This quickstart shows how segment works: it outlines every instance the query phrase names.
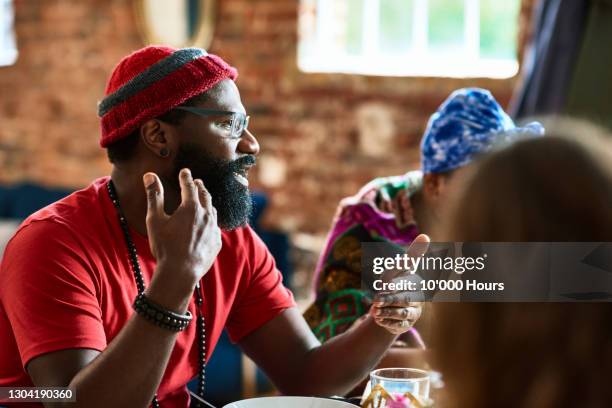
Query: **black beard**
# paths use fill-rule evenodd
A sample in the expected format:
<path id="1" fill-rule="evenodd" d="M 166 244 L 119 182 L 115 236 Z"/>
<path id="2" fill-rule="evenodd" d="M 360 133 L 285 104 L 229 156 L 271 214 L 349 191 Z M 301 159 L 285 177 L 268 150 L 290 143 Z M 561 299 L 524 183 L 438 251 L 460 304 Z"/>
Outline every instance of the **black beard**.
<path id="1" fill-rule="evenodd" d="M 255 156 L 248 155 L 233 161 L 216 158 L 197 145 L 189 143 L 182 143 L 175 158 L 171 184 L 175 187 L 180 195 L 180 185 L 178 181 L 179 172 L 183 168 L 190 168 L 193 179 L 201 179 L 212 198 L 212 203 L 217 211 L 218 225 L 222 230 L 232 230 L 246 225 L 252 210 L 252 200 L 249 189 L 235 178 L 235 173 L 244 174 L 242 170 L 247 166 L 255 164 Z"/>

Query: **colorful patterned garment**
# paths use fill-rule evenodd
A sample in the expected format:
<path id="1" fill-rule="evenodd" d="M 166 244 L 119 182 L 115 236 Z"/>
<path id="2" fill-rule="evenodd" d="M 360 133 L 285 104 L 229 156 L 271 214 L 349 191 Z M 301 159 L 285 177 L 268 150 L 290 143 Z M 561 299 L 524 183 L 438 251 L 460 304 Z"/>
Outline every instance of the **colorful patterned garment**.
<path id="1" fill-rule="evenodd" d="M 308 309 L 304 315 L 310 327 L 322 343 L 345 331 L 361 317 L 367 313 L 371 305 L 371 299 L 366 291 L 361 290 L 361 242 L 390 242 L 404 246 L 410 244 L 418 234 L 416 225 L 411 225 L 403 229 L 397 227 L 394 215 L 379 211 L 375 204 L 376 194 L 384 188 L 392 198 L 399 190 L 406 190 L 408 197 L 420 189 L 422 184 L 422 175 L 420 171 L 414 171 L 401 176 L 378 178 L 367 184 L 354 196 L 343 199 L 339 206 L 323 253 L 319 260 L 315 274 L 315 284 L 316 300 Z"/>
<path id="2" fill-rule="evenodd" d="M 362 291 L 360 278 L 361 242 L 383 241 L 405 246 L 411 243 L 418 234 L 416 224 L 402 229 L 397 227 L 394 215 L 379 211 L 375 205 L 376 195 L 384 190 L 390 199 L 402 189 L 409 197 L 422 187 L 422 172 L 414 171 L 402 176 L 379 178 L 366 185 L 357 195 L 342 200 L 335 217 L 334 224 L 316 269 L 315 278 L 316 301 L 306 312 L 305 317 L 315 334 L 322 342 L 345 331 L 370 309 L 371 301 L 366 292 Z M 480 156 L 497 147 L 506 145 L 522 138 L 542 136 L 545 129 L 536 121 L 522 128 L 516 126 L 488 90 L 476 88 L 464 88 L 453 92 L 430 118 L 421 142 L 421 168 L 424 173 L 446 173 L 469 164 Z M 416 345 L 423 345 L 415 329 L 410 332 Z"/>

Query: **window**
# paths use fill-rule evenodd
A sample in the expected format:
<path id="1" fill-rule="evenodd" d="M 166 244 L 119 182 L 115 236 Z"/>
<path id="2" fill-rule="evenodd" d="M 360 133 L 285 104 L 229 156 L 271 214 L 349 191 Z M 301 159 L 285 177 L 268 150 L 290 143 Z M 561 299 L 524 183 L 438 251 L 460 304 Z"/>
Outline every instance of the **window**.
<path id="1" fill-rule="evenodd" d="M 516 59 L 519 0 L 302 0 L 300 14 L 300 38 L 298 50 L 298 64 L 304 72 L 335 72 L 398 76 L 431 76 L 504 78 L 514 76 L 518 71 L 518 63 Z"/>
<path id="2" fill-rule="evenodd" d="M 12 65 L 16 61 L 17 53 L 13 28 L 13 20 L 14 16 L 12 4 L 12 0 L 0 0 L 0 66 Z"/>

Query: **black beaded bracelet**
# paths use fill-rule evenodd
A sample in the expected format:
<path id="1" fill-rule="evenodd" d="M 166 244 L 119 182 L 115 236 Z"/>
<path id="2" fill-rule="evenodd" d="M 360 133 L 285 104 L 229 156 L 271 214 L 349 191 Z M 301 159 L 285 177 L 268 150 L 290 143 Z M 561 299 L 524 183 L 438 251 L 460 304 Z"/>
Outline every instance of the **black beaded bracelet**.
<path id="1" fill-rule="evenodd" d="M 156 304 L 146 297 L 144 293 L 140 293 L 136 298 L 133 305 L 133 308 L 138 314 L 154 324 L 165 329 L 177 332 L 185 330 L 192 319 L 191 313 L 188 310 L 184 316 L 166 309 Z"/>

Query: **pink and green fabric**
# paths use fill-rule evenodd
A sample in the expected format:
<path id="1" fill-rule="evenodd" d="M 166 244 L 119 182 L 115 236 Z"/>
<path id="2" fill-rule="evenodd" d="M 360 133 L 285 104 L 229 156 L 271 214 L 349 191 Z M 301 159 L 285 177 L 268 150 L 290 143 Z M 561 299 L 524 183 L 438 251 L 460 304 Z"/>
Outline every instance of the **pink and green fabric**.
<path id="1" fill-rule="evenodd" d="M 420 189 L 422 184 L 422 174 L 419 170 L 399 176 L 378 178 L 367 184 L 354 196 L 343 199 L 338 208 L 323 252 L 317 266 L 314 278 L 316 299 L 305 313 L 305 317 L 316 336 L 323 342 L 345 331 L 370 309 L 372 299 L 367 292 L 361 289 L 361 242 L 389 242 L 404 246 L 410 244 L 419 233 L 415 224 L 402 229 L 397 227 L 394 215 L 380 211 L 375 204 L 376 196 L 384 189 L 391 198 L 400 191 L 404 191 L 410 196 Z"/>

